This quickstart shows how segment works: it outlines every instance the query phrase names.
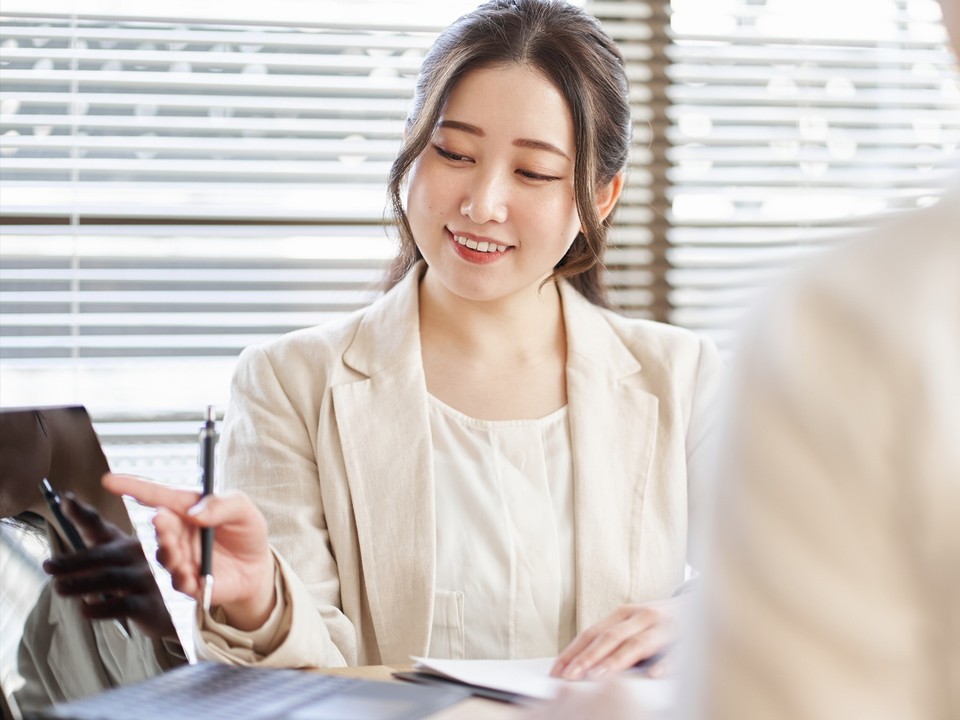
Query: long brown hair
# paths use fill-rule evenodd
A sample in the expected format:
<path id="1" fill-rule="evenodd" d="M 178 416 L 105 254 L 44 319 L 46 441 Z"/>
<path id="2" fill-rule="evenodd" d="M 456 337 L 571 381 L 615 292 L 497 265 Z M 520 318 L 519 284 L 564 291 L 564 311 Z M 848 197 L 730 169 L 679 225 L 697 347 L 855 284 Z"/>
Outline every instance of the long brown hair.
<path id="1" fill-rule="evenodd" d="M 401 188 L 413 164 L 427 146 L 447 100 L 457 82 L 471 70 L 512 63 L 534 66 L 557 87 L 565 99 L 573 120 L 575 144 L 574 189 L 582 229 L 554 271 L 553 278 L 566 278 L 590 301 L 606 307 L 608 303 L 601 273 L 611 216 L 600 221 L 594 202 L 596 189 L 609 181 L 626 166 L 631 134 L 627 81 L 623 58 L 617 46 L 592 16 L 562 0 L 491 0 L 457 20 L 438 37 L 422 63 L 406 125 L 406 138 L 389 174 L 388 195 L 400 234 L 400 249 L 388 273 L 387 287 L 395 285 L 422 256 L 417 247 L 402 203 Z"/>

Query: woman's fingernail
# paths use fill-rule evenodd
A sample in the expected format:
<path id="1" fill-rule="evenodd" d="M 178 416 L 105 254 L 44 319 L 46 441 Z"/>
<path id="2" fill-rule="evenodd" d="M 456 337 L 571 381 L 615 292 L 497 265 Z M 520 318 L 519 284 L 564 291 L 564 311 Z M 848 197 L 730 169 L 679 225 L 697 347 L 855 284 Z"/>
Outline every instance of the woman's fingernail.
<path id="1" fill-rule="evenodd" d="M 597 666 L 590 670 L 587 674 L 587 678 L 590 680 L 598 680 L 606 674 L 608 669 L 604 666 Z"/>
<path id="2" fill-rule="evenodd" d="M 191 507 L 187 510 L 187 514 L 191 516 L 195 516 L 201 513 L 206 509 L 208 502 L 208 498 L 204 497 L 199 500 L 195 505 Z"/>

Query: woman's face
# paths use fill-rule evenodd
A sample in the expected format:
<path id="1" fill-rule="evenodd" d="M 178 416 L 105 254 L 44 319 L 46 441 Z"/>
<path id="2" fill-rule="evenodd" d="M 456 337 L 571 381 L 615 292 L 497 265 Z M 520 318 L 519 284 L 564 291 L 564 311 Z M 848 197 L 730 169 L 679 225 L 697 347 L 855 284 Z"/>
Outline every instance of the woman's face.
<path id="1" fill-rule="evenodd" d="M 414 238 L 429 267 L 429 276 L 455 295 L 472 300 L 496 300 L 536 290 L 569 249 L 580 227 L 574 192 L 574 134 L 572 118 L 562 95 L 544 76 L 531 67 L 512 64 L 471 71 L 453 88 L 429 144 L 410 170 L 406 211 Z"/>

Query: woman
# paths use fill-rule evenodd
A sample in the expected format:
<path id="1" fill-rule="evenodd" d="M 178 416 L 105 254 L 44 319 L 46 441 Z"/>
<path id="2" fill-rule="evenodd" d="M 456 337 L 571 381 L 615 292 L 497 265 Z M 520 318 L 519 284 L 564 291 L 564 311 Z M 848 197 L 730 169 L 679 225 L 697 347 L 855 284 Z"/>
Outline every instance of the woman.
<path id="1" fill-rule="evenodd" d="M 697 466 L 720 366 L 713 345 L 677 328 L 621 317 L 606 309 L 601 262 L 609 220 L 622 189 L 631 133 L 626 78 L 621 54 L 594 19 L 564 2 L 496 0 L 461 18 L 440 36 L 423 63 L 402 149 L 391 171 L 390 192 L 402 238 L 391 290 L 379 301 L 339 323 L 301 331 L 244 352 L 236 371 L 221 453 L 225 483 L 246 492 L 266 518 L 266 526 L 244 495 L 198 499 L 122 478 L 108 479 L 108 487 L 174 510 L 157 516 L 161 555 L 182 591 L 197 594 L 196 526 L 218 525 L 213 616 L 201 618 L 207 653 L 231 661 L 323 665 L 407 662 L 410 655 L 461 657 L 529 657 L 561 654 L 554 672 L 575 678 L 623 669 L 667 646 L 688 553 L 688 515 L 695 510 Z"/>

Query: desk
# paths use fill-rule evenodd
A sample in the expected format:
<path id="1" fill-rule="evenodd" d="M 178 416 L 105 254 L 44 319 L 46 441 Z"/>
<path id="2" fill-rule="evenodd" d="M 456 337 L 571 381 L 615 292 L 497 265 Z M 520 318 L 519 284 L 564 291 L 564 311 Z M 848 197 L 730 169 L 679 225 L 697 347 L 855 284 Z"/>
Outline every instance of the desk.
<path id="1" fill-rule="evenodd" d="M 480 698 L 471 698 L 430 716 L 430 720 L 518 720 L 524 715 L 524 707 Z M 392 680 L 393 671 L 413 669 L 411 665 L 378 665 L 372 666 L 333 668 L 325 668 L 318 671 L 326 674 L 380 680 Z"/>

